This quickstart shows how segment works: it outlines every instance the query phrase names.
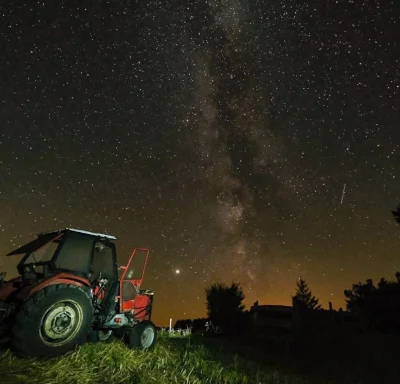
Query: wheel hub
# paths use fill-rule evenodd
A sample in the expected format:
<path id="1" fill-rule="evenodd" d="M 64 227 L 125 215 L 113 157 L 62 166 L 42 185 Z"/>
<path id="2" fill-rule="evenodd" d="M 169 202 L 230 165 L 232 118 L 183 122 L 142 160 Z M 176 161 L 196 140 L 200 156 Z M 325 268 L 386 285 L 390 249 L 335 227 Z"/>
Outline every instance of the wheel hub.
<path id="1" fill-rule="evenodd" d="M 52 329 L 55 333 L 59 334 L 66 330 L 71 324 L 74 320 L 69 312 L 65 311 L 66 312 L 62 312 L 55 317 L 53 321 L 52 328 Z"/>
<path id="2" fill-rule="evenodd" d="M 141 338 L 141 343 L 143 348 L 149 348 L 151 345 L 154 339 L 154 333 L 153 329 L 149 327 L 143 331 Z"/>
<path id="3" fill-rule="evenodd" d="M 81 308 L 77 303 L 70 301 L 66 302 L 59 302 L 50 307 L 43 317 L 42 320 L 42 326 L 40 332 L 40 336 L 45 343 L 49 345 L 58 345 L 66 343 L 74 337 L 79 330 L 83 319 L 83 314 Z"/>

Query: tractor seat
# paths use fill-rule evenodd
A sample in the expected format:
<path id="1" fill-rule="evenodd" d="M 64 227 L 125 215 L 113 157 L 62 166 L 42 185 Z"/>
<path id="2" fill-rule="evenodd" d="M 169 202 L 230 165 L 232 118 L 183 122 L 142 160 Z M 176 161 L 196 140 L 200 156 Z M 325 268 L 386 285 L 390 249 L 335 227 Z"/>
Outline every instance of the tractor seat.
<path id="1" fill-rule="evenodd" d="M 123 281 L 122 284 L 122 289 L 121 296 L 123 301 L 132 300 L 134 300 L 136 297 L 138 293 L 136 289 L 132 284 L 130 281 Z"/>

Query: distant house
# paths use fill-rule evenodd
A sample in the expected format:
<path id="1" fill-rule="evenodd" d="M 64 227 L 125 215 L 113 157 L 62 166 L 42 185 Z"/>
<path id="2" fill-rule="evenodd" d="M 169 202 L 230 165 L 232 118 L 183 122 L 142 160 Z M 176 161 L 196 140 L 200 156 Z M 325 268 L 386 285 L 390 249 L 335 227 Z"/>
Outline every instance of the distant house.
<path id="1" fill-rule="evenodd" d="M 250 309 L 250 313 L 252 321 L 253 328 L 263 333 L 270 333 L 276 335 L 284 335 L 291 332 L 293 321 L 293 306 L 273 305 L 259 305 L 257 301 Z"/>
<path id="2" fill-rule="evenodd" d="M 256 338 L 265 342 L 272 342 L 276 345 L 277 344 L 284 345 L 287 352 L 290 350 L 290 346 L 293 341 L 293 314 L 294 316 L 293 307 L 281 305 L 259 305 L 258 301 L 253 304 L 249 312 L 252 323 L 252 330 Z"/>
<path id="3" fill-rule="evenodd" d="M 311 328 L 320 327 L 325 327 L 333 323 L 351 323 L 355 320 L 353 314 L 341 310 L 337 311 L 333 310 L 330 302 L 329 305 L 329 310 L 309 311 L 298 310 L 295 306 L 273 305 L 259 305 L 258 301 L 253 304 L 250 310 L 252 324 L 255 329 L 263 333 L 286 334 L 292 332 L 296 329 L 301 330 L 308 326 Z"/>

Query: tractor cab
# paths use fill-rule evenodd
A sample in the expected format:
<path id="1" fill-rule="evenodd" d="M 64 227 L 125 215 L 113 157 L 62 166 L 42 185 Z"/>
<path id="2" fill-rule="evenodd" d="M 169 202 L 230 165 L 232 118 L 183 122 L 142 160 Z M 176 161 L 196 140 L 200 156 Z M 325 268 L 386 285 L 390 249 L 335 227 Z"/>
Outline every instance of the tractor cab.
<path id="1" fill-rule="evenodd" d="M 111 241 L 117 239 L 113 236 L 73 229 L 65 229 L 63 230 L 38 234 L 36 239 L 21 247 L 9 253 L 7 256 L 25 254 L 17 266 L 18 271 L 21 276 L 31 279 L 35 278 L 40 279 L 61 272 L 74 274 L 93 281 L 100 273 L 106 275 L 110 278 L 118 279 L 118 273 L 116 261 L 116 255 L 115 244 Z"/>

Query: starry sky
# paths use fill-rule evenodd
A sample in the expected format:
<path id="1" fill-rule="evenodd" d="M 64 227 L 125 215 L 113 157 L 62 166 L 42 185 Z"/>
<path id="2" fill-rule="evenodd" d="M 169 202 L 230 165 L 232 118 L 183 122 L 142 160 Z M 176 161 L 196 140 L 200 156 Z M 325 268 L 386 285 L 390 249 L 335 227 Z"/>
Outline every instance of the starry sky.
<path id="1" fill-rule="evenodd" d="M 400 268 L 398 250 L 400 229 L 390 213 L 400 202 L 400 61 L 399 26 L 400 6 L 397 1 L 202 0 L 146 1 L 127 2 L 105 1 L 10 2 L 1 5 L 0 42 L 0 255 L 30 240 L 37 232 L 70 227 L 117 235 L 118 256 L 123 264 L 135 246 L 150 246 L 151 254 L 143 287 L 155 290 L 154 321 L 166 325 L 169 319 L 205 316 L 205 287 L 216 281 L 239 281 L 245 292 L 247 309 L 256 299 L 262 304 L 290 304 L 298 277 L 304 277 L 325 308 L 330 300 L 336 308 L 344 305 L 343 290 L 366 278 L 392 277 Z M 0 267 L 13 275 L 17 260 L 0 256 Z"/>

